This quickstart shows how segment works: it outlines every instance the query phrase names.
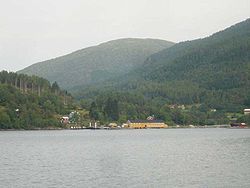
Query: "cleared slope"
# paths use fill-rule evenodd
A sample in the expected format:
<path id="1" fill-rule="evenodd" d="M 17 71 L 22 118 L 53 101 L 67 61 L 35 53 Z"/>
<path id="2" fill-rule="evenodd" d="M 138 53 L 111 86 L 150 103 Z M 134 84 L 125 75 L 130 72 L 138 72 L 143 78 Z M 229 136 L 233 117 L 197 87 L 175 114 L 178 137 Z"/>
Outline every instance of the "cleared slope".
<path id="1" fill-rule="evenodd" d="M 64 89 L 75 88 L 78 86 L 82 86 L 95 83 L 102 82 L 108 79 L 124 75 L 138 66 L 142 65 L 148 56 L 169 47 L 173 45 L 174 43 L 162 40 L 154 39 L 135 39 L 130 38 L 126 39 L 120 39 L 100 44 L 100 45 L 87 48 L 77 51 L 67 55 L 32 65 L 18 72 L 24 74 L 41 76 L 52 82 L 57 81 Z"/>

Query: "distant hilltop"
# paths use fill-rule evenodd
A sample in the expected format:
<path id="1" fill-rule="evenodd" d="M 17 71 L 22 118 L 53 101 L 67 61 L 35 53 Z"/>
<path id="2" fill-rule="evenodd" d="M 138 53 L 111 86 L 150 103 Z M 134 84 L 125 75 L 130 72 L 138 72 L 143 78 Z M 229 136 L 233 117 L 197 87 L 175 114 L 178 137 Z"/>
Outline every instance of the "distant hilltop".
<path id="1" fill-rule="evenodd" d="M 62 88 L 67 89 L 74 88 L 77 86 L 83 86 L 100 82 L 117 77 L 123 76 L 138 66 L 142 65 L 148 56 L 174 45 L 174 43 L 172 42 L 156 39 L 125 38 L 123 39 L 114 40 L 100 44 L 100 45 L 91 47 L 76 51 L 70 54 L 46 61 L 34 64 L 18 72 L 30 75 L 40 76 L 47 79 L 52 82 L 57 82 Z"/>

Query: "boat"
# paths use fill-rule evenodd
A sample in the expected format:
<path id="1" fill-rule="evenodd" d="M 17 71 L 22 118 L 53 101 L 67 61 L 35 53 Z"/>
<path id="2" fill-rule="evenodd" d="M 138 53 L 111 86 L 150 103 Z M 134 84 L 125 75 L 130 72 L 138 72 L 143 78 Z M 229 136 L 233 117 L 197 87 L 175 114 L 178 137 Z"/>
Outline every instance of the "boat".
<path id="1" fill-rule="evenodd" d="M 245 123 L 232 123 L 230 124 L 231 128 L 247 128 L 247 124 Z"/>

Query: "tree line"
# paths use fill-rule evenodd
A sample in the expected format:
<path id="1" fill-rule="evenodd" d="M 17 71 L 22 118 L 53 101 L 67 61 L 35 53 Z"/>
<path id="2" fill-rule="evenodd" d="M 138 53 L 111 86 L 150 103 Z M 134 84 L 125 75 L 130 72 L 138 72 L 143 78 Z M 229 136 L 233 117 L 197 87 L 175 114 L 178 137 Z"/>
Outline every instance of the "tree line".
<path id="1" fill-rule="evenodd" d="M 69 110 L 72 106 L 72 97 L 66 90 L 61 90 L 57 83 L 50 84 L 50 82 L 45 79 L 39 77 L 13 73 L 13 72 L 2 71 L 0 74 L 0 129 L 34 129 L 39 128 L 58 127 L 63 126 L 59 123 L 60 121 L 60 116 L 64 114 L 68 114 Z"/>

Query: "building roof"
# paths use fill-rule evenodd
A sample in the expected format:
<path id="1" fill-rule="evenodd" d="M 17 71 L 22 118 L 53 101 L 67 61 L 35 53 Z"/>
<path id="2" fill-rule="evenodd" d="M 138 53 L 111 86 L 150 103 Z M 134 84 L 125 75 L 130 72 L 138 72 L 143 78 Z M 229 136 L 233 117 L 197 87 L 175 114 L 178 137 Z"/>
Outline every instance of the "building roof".
<path id="1" fill-rule="evenodd" d="M 131 123 L 164 123 L 164 121 L 162 120 L 127 120 Z"/>

